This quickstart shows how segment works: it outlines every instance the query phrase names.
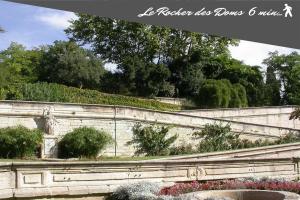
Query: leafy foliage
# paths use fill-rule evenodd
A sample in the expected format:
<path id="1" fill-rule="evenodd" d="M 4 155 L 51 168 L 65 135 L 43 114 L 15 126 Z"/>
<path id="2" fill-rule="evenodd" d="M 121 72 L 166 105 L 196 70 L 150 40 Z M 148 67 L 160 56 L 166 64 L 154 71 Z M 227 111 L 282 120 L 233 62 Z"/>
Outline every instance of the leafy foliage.
<path id="1" fill-rule="evenodd" d="M 217 75 L 217 79 L 226 79 L 230 81 L 230 83 L 235 84 L 240 84 L 245 88 L 247 96 L 247 101 L 250 107 L 251 106 L 259 106 L 263 105 L 264 93 L 262 89 L 264 86 L 263 75 L 261 71 L 260 72 L 260 67 L 254 66 L 249 66 L 244 64 L 240 61 L 234 59 L 230 59 L 224 58 L 222 61 L 224 67 L 221 70 L 218 76 Z"/>
<path id="2" fill-rule="evenodd" d="M 194 135 L 197 139 L 200 139 L 198 146 L 197 152 L 202 153 L 209 152 L 222 151 L 240 149 L 258 147 L 273 145 L 279 144 L 283 144 L 295 142 L 300 142 L 300 137 L 299 133 L 290 132 L 273 141 L 270 141 L 266 139 L 264 140 L 259 139 L 255 141 L 251 141 L 247 139 L 240 139 L 239 134 L 232 132 L 229 124 L 224 125 L 220 124 L 206 124 L 203 130 L 199 132 L 195 132 Z"/>
<path id="3" fill-rule="evenodd" d="M 164 103 L 153 100 L 142 99 L 133 97 L 118 95 L 113 95 L 99 92 L 95 90 L 80 89 L 52 83 L 36 83 L 34 84 L 24 84 L 12 85 L 8 87 L 2 89 L 2 98 L 8 100 L 16 100 L 35 101 L 58 102 L 83 103 L 95 104 L 118 105 L 131 106 L 159 110 L 179 110 L 180 106 Z"/>
<path id="4" fill-rule="evenodd" d="M 192 144 L 182 144 L 178 146 L 174 146 L 170 147 L 170 155 L 178 155 L 191 154 L 198 153 L 197 150 L 194 149 Z"/>
<path id="5" fill-rule="evenodd" d="M 28 50 L 23 46 L 17 43 L 13 42 L 7 49 L 0 52 L 0 72 L 1 70 L 0 78 L 0 82 L 1 80 L 0 86 L 7 85 L 14 83 L 22 83 L 33 82 L 37 80 L 38 76 L 37 69 L 40 63 L 41 53 L 39 49 Z"/>
<path id="6" fill-rule="evenodd" d="M 281 105 L 282 104 L 300 104 L 300 55 L 296 52 L 292 52 L 291 54 L 285 55 L 279 55 L 279 53 L 275 51 L 275 52 L 270 53 L 269 57 L 268 58 L 264 60 L 264 65 L 265 64 L 274 71 L 277 75 L 276 80 L 280 85 L 282 89 L 282 94 L 280 98 Z"/>
<path id="7" fill-rule="evenodd" d="M 211 79 L 209 80 L 205 80 L 202 86 L 199 91 L 198 95 L 195 98 L 195 102 L 196 102 L 198 106 L 200 106 L 204 108 L 217 108 L 238 107 L 244 107 L 248 105 L 247 102 L 246 92 L 245 89 L 242 85 L 238 84 L 233 85 L 227 80 L 215 80 Z"/>
<path id="8" fill-rule="evenodd" d="M 201 152 L 209 152 L 227 150 L 233 149 L 233 144 L 236 144 L 239 137 L 239 135 L 231 133 L 231 129 L 229 124 L 223 126 L 220 124 L 215 124 L 209 125 L 211 124 L 206 124 L 203 130 L 199 132 L 195 132 L 194 135 L 196 138 L 200 138 L 201 140 L 198 147 L 198 151 Z"/>
<path id="9" fill-rule="evenodd" d="M 59 157 L 64 158 L 76 158 L 80 157 L 93 158 L 97 157 L 100 151 L 104 150 L 104 148 L 108 145 L 112 143 L 112 137 L 108 134 L 102 131 L 97 130 L 94 128 L 82 127 L 80 128 L 74 129 L 73 131 L 66 134 L 59 143 L 58 145 L 59 153 Z"/>
<path id="10" fill-rule="evenodd" d="M 19 127 L 12 127 L 4 128 L 0 129 L 0 157 L 3 158 L 22 158 L 36 156 L 38 151 L 40 150 L 42 144 L 43 136 L 42 131 L 41 131 L 37 129 L 32 130 L 28 129 L 27 128 L 22 126 L 17 126 Z"/>
<path id="11" fill-rule="evenodd" d="M 168 155 L 169 153 L 169 147 L 174 143 L 178 136 L 177 135 L 171 136 L 167 138 L 168 133 L 169 131 L 169 127 L 160 127 L 156 125 L 152 125 L 144 127 L 139 123 L 133 127 L 133 137 L 132 141 L 128 142 L 129 145 L 134 144 L 136 149 L 136 153 L 137 155 L 142 154 L 146 154 L 146 156 L 151 156 Z"/>
<path id="12" fill-rule="evenodd" d="M 236 44 L 236 41 L 222 37 L 218 37 L 205 34 L 197 33 L 164 27 L 161 27 L 137 23 L 94 16 L 83 14 L 79 14 L 77 19 L 72 21 L 72 24 L 66 31 L 74 40 L 91 45 L 96 53 L 102 56 L 103 59 L 118 64 L 123 63 L 124 59 L 128 57 L 137 57 L 147 63 L 156 60 L 160 63 L 167 63 L 185 55 L 190 55 L 194 50 L 199 50 L 216 55 L 228 52 L 227 48 L 229 44 Z"/>
<path id="13" fill-rule="evenodd" d="M 117 64 L 118 72 L 111 76 L 111 73 L 107 78 L 113 78 L 117 80 L 120 87 L 112 89 L 126 95 L 128 94 L 148 97 L 159 96 L 193 97 L 198 91 L 204 78 L 202 69 L 209 69 L 210 60 L 217 57 L 230 57 L 229 54 L 228 46 L 237 44 L 236 40 L 204 34 L 174 29 L 124 21 L 81 14 L 78 17 L 66 31 L 72 39 L 80 43 L 91 45 L 94 52 L 100 55 L 103 60 Z M 110 89 L 105 82 L 104 89 Z M 218 65 L 219 60 L 215 59 Z"/>
<path id="14" fill-rule="evenodd" d="M 100 80 L 105 70 L 102 61 L 98 58 L 91 52 L 80 47 L 74 42 L 55 41 L 53 45 L 49 45 L 44 52 L 39 67 L 39 80 L 44 81 L 58 83 L 70 86 L 73 86 L 83 88 L 95 88 L 99 87 Z"/>
<path id="15" fill-rule="evenodd" d="M 277 106 L 281 104 L 281 99 L 280 92 L 281 84 L 279 80 L 278 81 L 275 73 L 275 69 L 271 66 L 269 66 L 268 68 L 267 66 L 266 78 L 266 82 L 265 89 L 264 94 L 265 92 L 265 105 L 270 105 Z"/>
<path id="16" fill-rule="evenodd" d="M 129 58 L 125 59 L 123 63 L 119 65 L 119 69 L 123 72 L 120 75 L 120 79 L 126 87 L 128 91 L 125 91 L 125 94 L 132 94 L 136 96 L 140 96 L 151 97 L 157 96 L 159 94 L 163 94 L 163 96 L 166 96 L 174 94 L 174 88 L 172 92 L 172 88 L 167 81 L 170 76 L 170 72 L 166 66 L 161 64 L 155 64 L 150 62 L 146 63 L 136 57 L 132 57 L 134 58 Z M 166 88 L 171 88 L 167 91 Z M 107 84 L 112 84 L 111 82 Z"/>

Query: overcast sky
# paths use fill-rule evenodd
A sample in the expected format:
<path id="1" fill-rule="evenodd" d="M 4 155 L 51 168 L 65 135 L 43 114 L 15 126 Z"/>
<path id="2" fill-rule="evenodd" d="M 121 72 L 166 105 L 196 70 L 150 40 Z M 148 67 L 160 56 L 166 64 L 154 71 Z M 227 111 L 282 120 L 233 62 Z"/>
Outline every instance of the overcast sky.
<path id="1" fill-rule="evenodd" d="M 75 17 L 74 13 L 25 5 L 18 4 L 2 1 L 0 1 L 0 6 L 1 10 L 0 15 L 0 25 L 7 31 L 3 34 L 0 34 L 0 50 L 6 49 L 12 41 L 20 43 L 29 48 L 52 43 L 56 40 L 66 40 L 67 38 L 63 30 L 69 26 L 69 20 Z M 298 51 L 300 54 L 300 50 L 252 42 L 246 41 L 241 41 L 238 47 L 230 47 L 232 57 L 244 61 L 244 63 L 251 65 L 261 65 L 263 59 L 267 57 L 269 52 L 277 50 L 281 53 L 287 54 L 293 51 Z"/>

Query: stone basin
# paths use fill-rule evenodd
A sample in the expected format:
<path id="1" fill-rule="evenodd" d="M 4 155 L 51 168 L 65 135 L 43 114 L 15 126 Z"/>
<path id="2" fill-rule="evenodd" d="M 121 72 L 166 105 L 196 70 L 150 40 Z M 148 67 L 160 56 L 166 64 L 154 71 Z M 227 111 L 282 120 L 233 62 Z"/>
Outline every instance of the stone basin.
<path id="1" fill-rule="evenodd" d="M 198 199 L 200 200 L 209 198 L 213 197 L 220 198 L 228 197 L 231 200 L 283 200 L 300 200 L 300 195 L 294 193 L 281 191 L 258 190 L 257 190 L 211 190 L 207 191 L 196 192 L 189 194 L 195 197 L 192 199 Z"/>

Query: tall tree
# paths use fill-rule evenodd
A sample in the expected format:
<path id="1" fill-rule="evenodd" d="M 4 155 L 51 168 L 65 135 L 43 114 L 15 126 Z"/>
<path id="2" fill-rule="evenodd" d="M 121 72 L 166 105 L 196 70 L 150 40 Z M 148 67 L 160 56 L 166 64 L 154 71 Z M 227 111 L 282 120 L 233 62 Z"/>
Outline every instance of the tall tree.
<path id="1" fill-rule="evenodd" d="M 53 45 L 48 46 L 43 54 L 41 63 L 39 69 L 39 80 L 42 81 L 52 82 L 83 88 L 96 88 L 100 87 L 100 80 L 102 76 L 105 72 L 102 61 L 91 52 L 80 47 L 74 42 L 55 41 Z"/>
<path id="2" fill-rule="evenodd" d="M 101 56 L 105 61 L 118 64 L 118 73 L 112 76 L 107 76 L 114 79 L 118 76 L 127 78 L 117 78 L 126 82 L 119 85 L 126 86 L 132 95 L 136 94 L 140 95 L 142 90 L 137 87 L 142 85 L 140 80 L 146 81 L 148 89 L 152 88 L 152 92 L 145 90 L 143 96 L 163 95 L 168 96 L 172 94 L 174 89 L 174 85 L 176 86 L 177 94 L 183 96 L 190 96 L 199 89 L 203 76 L 201 69 L 203 63 L 192 61 L 192 57 L 195 52 L 201 52 L 201 56 L 212 57 L 222 55 L 229 55 L 228 45 L 238 43 L 235 40 L 198 33 L 168 28 L 110 19 L 81 14 L 78 19 L 74 20 L 71 25 L 66 31 L 72 39 L 81 43 L 91 45 L 93 51 Z M 153 75 L 154 71 L 162 71 L 165 75 L 161 82 L 157 80 L 158 74 Z"/>
<path id="3" fill-rule="evenodd" d="M 122 63 L 125 57 L 137 57 L 144 61 L 158 63 L 167 63 L 183 56 L 189 55 L 195 50 L 200 49 L 214 55 L 218 55 L 228 51 L 227 47 L 230 44 L 236 44 L 235 40 L 198 33 L 174 29 L 124 21 L 98 17 L 84 14 L 80 14 L 78 19 L 72 21 L 72 25 L 65 31 L 70 35 L 71 38 L 84 44 L 90 44 L 95 52 L 101 56 L 104 60 L 118 64 Z"/>
<path id="4" fill-rule="evenodd" d="M 281 104 L 281 100 L 280 91 L 281 85 L 279 80 L 277 80 L 275 70 L 272 66 L 268 66 L 270 67 L 267 67 L 266 75 L 266 79 L 265 92 L 264 90 L 265 96 L 265 105 L 273 106 L 277 106 Z"/>
<path id="5" fill-rule="evenodd" d="M 268 67 L 272 67 L 278 75 L 281 86 L 282 92 L 282 103 L 285 104 L 300 104 L 300 56 L 297 52 L 293 52 L 287 55 L 279 55 L 279 53 L 275 51 L 270 53 L 268 58 L 264 60 L 264 62 Z"/>

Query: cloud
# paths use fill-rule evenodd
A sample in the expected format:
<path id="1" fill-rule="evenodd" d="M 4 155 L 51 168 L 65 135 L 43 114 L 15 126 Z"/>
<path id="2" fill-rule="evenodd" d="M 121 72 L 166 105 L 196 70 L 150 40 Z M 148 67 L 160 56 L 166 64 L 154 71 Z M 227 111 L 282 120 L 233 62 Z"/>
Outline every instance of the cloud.
<path id="1" fill-rule="evenodd" d="M 35 18 L 36 20 L 46 24 L 54 28 L 59 29 L 66 29 L 70 24 L 70 20 L 75 19 L 78 17 L 73 13 L 72 12 L 58 11 L 50 10 L 52 11 L 40 12 L 35 16 Z"/>
<path id="2" fill-rule="evenodd" d="M 296 50 L 299 54 L 300 53 L 300 49 L 293 49 L 279 46 L 271 45 L 260 43 L 255 42 L 245 41 L 242 40 L 239 45 L 239 46 L 229 48 L 232 56 L 233 58 L 238 59 L 244 61 L 245 64 L 252 65 L 257 65 L 262 66 L 262 63 L 264 59 L 268 57 L 269 52 L 272 52 L 277 51 L 281 54 L 288 54 Z"/>

